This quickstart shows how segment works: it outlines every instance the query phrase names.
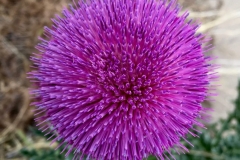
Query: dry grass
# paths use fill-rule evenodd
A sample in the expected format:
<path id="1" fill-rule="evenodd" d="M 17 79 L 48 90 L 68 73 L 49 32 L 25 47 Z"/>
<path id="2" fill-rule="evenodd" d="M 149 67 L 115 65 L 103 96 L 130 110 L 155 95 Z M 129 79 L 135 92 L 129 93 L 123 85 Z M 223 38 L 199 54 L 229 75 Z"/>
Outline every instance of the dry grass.
<path id="1" fill-rule="evenodd" d="M 31 62 L 29 60 L 31 53 L 35 51 L 34 47 L 38 41 L 37 37 L 41 35 L 43 30 L 43 26 L 52 24 L 50 18 L 54 17 L 54 14 L 59 13 L 64 5 L 65 7 L 69 1 L 63 0 L 45 0 L 41 1 L 35 0 L 0 0 L 0 113 L 1 117 L 0 126 L 0 160 L 4 159 L 5 155 L 19 147 L 20 141 L 18 144 L 16 131 L 24 129 L 32 122 L 32 107 L 30 107 L 30 96 L 28 90 L 30 84 L 26 78 L 26 74 L 30 69 Z"/>

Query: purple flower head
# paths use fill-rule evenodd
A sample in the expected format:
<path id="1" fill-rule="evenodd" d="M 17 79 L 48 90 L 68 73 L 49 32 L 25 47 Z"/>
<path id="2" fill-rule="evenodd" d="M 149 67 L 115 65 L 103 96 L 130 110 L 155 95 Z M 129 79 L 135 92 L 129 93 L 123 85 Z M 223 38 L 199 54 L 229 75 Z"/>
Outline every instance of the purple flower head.
<path id="1" fill-rule="evenodd" d="M 31 58 L 37 70 L 31 72 L 30 77 L 37 83 L 37 88 L 32 93 L 37 96 L 35 104 L 39 113 L 43 113 L 36 119 L 42 127 L 40 129 L 56 136 L 52 141 L 61 140 L 66 143 L 67 156 L 73 150 L 76 158 L 82 159 L 82 155 L 88 155 L 88 158 L 110 160 L 140 160 L 151 154 L 156 156 L 160 159 L 166 158 L 165 152 L 170 152 L 170 148 L 175 148 L 177 152 L 188 151 L 180 142 L 181 137 L 186 141 L 185 136 L 189 133 L 196 136 L 191 130 L 195 127 L 205 127 L 200 121 L 201 115 L 206 110 L 201 104 L 209 94 L 210 83 L 215 77 L 211 63 L 212 58 L 203 55 L 210 47 L 204 47 L 207 40 L 204 35 L 195 33 L 199 25 L 186 20 L 189 13 L 179 14 L 180 8 L 174 0 L 168 2 L 164 0 L 87 0 L 87 2 L 80 1 L 75 8 L 70 6 L 70 10 L 65 9 L 63 18 L 59 17 L 53 19 L 54 25 L 50 28 L 45 27 L 45 33 L 47 40 L 41 39 L 42 43 L 37 46 L 40 53 Z"/>

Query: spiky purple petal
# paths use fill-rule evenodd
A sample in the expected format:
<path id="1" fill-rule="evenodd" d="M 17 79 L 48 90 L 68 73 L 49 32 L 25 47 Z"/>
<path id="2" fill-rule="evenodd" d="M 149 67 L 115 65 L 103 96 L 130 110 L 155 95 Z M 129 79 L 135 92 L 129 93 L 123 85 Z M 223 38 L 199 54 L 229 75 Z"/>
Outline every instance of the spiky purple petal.
<path id="1" fill-rule="evenodd" d="M 210 63 L 211 57 L 204 56 L 204 51 L 208 49 L 203 47 L 206 41 L 204 35 L 195 33 L 200 25 L 185 21 L 189 13 L 179 14 L 180 9 L 173 0 L 168 3 L 164 0 L 90 0 L 86 2 L 80 2 L 75 10 L 71 5 L 70 10 L 64 9 L 64 18 L 58 17 L 53 20 L 54 24 L 51 29 L 46 27 L 44 33 L 48 36 L 47 40 L 41 39 L 42 43 L 37 46 L 40 53 L 31 58 L 37 68 L 30 73 L 30 77 L 35 80 L 37 87 L 33 92 L 37 99 L 35 103 L 40 112 L 44 111 L 46 113 L 35 120 L 43 124 L 40 130 L 45 131 L 49 130 L 47 134 L 52 133 L 56 136 L 53 142 L 61 139 L 68 144 L 65 149 L 68 149 L 67 155 L 74 149 L 76 155 L 87 155 L 91 158 L 98 159 L 140 160 L 152 154 L 161 159 L 165 158 L 164 152 L 176 147 L 188 151 L 180 142 L 181 138 L 185 139 L 186 134 L 190 133 L 195 136 L 190 130 L 195 126 L 205 127 L 199 120 L 205 109 L 201 104 L 209 94 L 210 81 L 216 77 L 213 73 L 213 67 Z"/>

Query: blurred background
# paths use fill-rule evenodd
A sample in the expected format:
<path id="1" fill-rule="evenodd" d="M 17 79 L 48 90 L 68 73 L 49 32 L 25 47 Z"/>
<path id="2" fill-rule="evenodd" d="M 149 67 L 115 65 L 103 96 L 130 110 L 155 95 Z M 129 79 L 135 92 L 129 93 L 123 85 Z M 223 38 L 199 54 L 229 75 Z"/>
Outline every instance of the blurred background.
<path id="1" fill-rule="evenodd" d="M 51 26 L 51 19 L 57 14 L 61 14 L 61 9 L 71 3 L 71 0 L 0 0 L 0 160 L 22 160 L 26 159 L 39 160 L 45 160 L 65 159 L 64 156 L 59 155 L 59 152 L 52 149 L 57 145 L 50 146 L 44 137 L 36 129 L 33 119 L 33 112 L 34 106 L 30 106 L 31 98 L 28 92 L 30 84 L 25 74 L 30 71 L 31 62 L 29 60 L 31 53 L 36 51 L 34 47 L 38 42 L 38 37 L 42 35 L 44 26 Z M 240 160 L 240 142 L 239 133 L 240 124 L 235 114 L 237 109 L 238 101 L 236 101 L 238 94 L 237 86 L 240 78 L 240 0 L 178 0 L 184 9 L 190 11 L 190 17 L 203 23 L 198 32 L 203 32 L 212 37 L 211 43 L 214 45 L 214 49 L 207 54 L 214 55 L 219 58 L 214 61 L 221 66 L 218 70 L 220 78 L 218 82 L 216 82 L 218 95 L 213 102 L 206 102 L 203 104 L 213 108 L 212 120 L 208 130 L 203 133 L 198 140 L 194 141 L 195 149 L 185 156 L 180 156 L 176 159 L 194 159 L 198 160 L 213 159 L 224 159 L 229 160 L 233 159 Z M 224 143 L 231 143 L 233 149 L 229 151 L 229 147 Z M 229 142 L 221 141 L 226 138 L 230 138 Z M 237 144 L 233 146 L 232 140 Z M 218 149 L 221 144 L 223 148 Z M 215 141 L 210 143 L 211 139 Z M 232 135 L 235 135 L 231 140 Z M 148 159 L 155 159 L 151 157 Z"/>

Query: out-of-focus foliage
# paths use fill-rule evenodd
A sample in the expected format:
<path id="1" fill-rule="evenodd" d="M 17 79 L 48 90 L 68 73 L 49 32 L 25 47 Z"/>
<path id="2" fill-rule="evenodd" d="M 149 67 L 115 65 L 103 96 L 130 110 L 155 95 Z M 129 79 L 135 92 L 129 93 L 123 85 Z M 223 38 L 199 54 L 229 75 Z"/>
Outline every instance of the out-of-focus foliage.
<path id="1" fill-rule="evenodd" d="M 49 146 L 49 148 L 39 149 L 32 149 L 24 148 L 20 151 L 22 155 L 30 160 L 72 160 L 73 156 L 73 154 L 70 155 L 66 157 L 65 156 L 64 154 L 61 154 L 61 152 L 64 148 L 66 146 L 63 146 L 58 149 L 54 149 L 54 148 Z M 44 136 L 44 133 L 43 133 L 35 128 L 32 128 L 31 126 L 30 130 L 33 135 L 34 133 L 34 136 L 44 137 L 44 138 L 48 138 L 52 135 L 49 135 L 45 137 Z"/>
<path id="2" fill-rule="evenodd" d="M 192 147 L 187 143 L 183 141 L 187 147 L 191 151 L 188 153 L 179 155 L 174 153 L 174 157 L 178 160 L 240 160 L 240 83 L 239 81 L 238 90 L 238 97 L 235 102 L 235 108 L 233 112 L 228 115 L 227 119 L 219 121 L 210 125 L 208 125 L 207 130 L 203 130 L 203 134 L 199 134 L 199 138 L 189 136 L 188 139 L 189 142 L 195 146 Z M 64 146 L 57 150 L 53 149 L 42 149 L 38 150 L 22 149 L 20 153 L 30 160 L 69 160 L 73 158 L 73 154 L 67 157 L 60 153 L 64 148 Z M 31 130 L 34 134 L 40 136 L 44 135 L 40 132 L 35 130 Z M 147 160 L 156 160 L 156 157 L 150 156 Z"/>
<path id="3" fill-rule="evenodd" d="M 228 115 L 227 119 L 221 120 L 216 123 L 212 124 L 207 127 L 208 129 L 203 131 L 203 133 L 199 135 L 199 138 L 189 137 L 189 142 L 190 142 L 195 146 L 191 148 L 188 144 L 188 148 L 190 148 L 190 152 L 184 155 L 175 156 L 177 160 L 239 160 L 240 158 L 240 81 L 237 90 L 238 88 L 238 96 L 234 103 L 235 103 L 235 108 L 233 112 Z"/>
<path id="4" fill-rule="evenodd" d="M 63 154 L 59 154 L 61 153 L 57 150 L 52 149 L 38 150 L 40 151 L 36 150 L 27 150 L 23 149 L 22 148 L 21 153 L 31 160 L 64 160 L 65 158 Z M 71 158 L 67 157 L 66 160 L 71 160 Z"/>

